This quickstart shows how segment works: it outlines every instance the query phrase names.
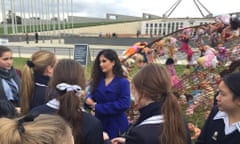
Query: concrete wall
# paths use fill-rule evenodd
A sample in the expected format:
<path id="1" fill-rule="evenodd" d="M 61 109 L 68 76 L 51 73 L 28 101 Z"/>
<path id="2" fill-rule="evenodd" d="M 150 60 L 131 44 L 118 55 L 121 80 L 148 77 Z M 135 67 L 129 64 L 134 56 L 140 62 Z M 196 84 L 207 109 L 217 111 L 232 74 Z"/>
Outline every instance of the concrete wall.
<path id="1" fill-rule="evenodd" d="M 141 29 L 141 23 L 139 22 L 131 22 L 127 23 L 113 24 L 106 25 L 96 26 L 89 27 L 79 28 L 74 29 L 74 34 L 78 34 L 80 35 L 82 33 L 92 33 L 99 34 L 101 32 L 104 36 L 107 33 L 112 33 L 114 32 L 118 34 L 136 34 L 137 30 Z"/>
<path id="2" fill-rule="evenodd" d="M 106 15 L 106 19 L 108 20 L 123 21 L 127 21 L 140 20 L 143 18 L 139 17 L 125 15 L 115 14 L 111 13 L 107 13 Z"/>
<path id="3" fill-rule="evenodd" d="M 72 16 L 68 16 L 68 20 L 70 24 L 73 20 L 73 23 L 89 23 L 96 22 L 100 22 L 109 21 L 104 18 L 100 18 L 90 17 L 86 17 Z"/>

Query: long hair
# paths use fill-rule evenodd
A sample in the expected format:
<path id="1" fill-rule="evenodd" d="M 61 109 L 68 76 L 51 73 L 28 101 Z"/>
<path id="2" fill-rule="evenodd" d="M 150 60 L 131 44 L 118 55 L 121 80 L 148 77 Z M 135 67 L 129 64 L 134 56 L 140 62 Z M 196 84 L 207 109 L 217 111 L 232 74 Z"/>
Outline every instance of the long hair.
<path id="1" fill-rule="evenodd" d="M 132 82 L 134 86 L 138 92 L 140 96 L 139 100 L 141 100 L 141 96 L 147 97 L 152 100 L 155 101 L 160 101 L 164 102 L 160 110 L 164 117 L 164 122 L 161 130 L 160 139 L 160 143 L 163 144 L 185 144 L 186 142 L 186 129 L 181 111 L 176 98 L 173 94 L 171 90 L 171 80 L 166 68 L 158 64 L 154 63 L 145 65 L 134 77 L 133 76 Z M 174 136 L 174 138 L 171 137 Z"/>
<path id="2" fill-rule="evenodd" d="M 33 74 L 36 73 L 43 75 L 48 66 L 54 67 L 54 64 L 55 66 L 57 60 L 56 59 L 55 55 L 51 52 L 49 51 L 42 50 L 36 52 L 32 55 L 31 60 L 28 60 L 23 69 L 21 82 L 20 93 L 20 105 L 22 114 L 25 114 L 29 112 L 30 106 L 30 100 L 34 90 L 34 78 Z"/>
<path id="3" fill-rule="evenodd" d="M 54 115 L 46 115 L 42 114 L 44 115 L 40 115 L 32 121 L 28 122 L 24 122 L 20 125 L 24 128 L 24 132 L 20 130 L 20 126 L 18 123 L 18 119 L 0 118 L 0 143 L 3 144 L 65 144 L 71 141 L 72 132 L 69 126 L 61 117 Z"/>
<path id="4" fill-rule="evenodd" d="M 90 90 L 93 94 L 95 90 L 99 83 L 101 78 L 105 76 L 105 75 L 104 71 L 103 73 L 100 67 L 100 56 L 102 56 L 102 55 L 112 62 L 115 62 L 115 64 L 113 68 L 113 74 L 117 77 L 125 77 L 124 74 L 124 72 L 122 68 L 121 63 L 116 52 L 114 50 L 110 49 L 105 49 L 101 51 L 100 51 L 97 56 L 94 63 L 92 70 L 91 77 L 90 86 Z"/>
<path id="5" fill-rule="evenodd" d="M 60 103 L 58 114 L 64 118 L 71 126 L 73 131 L 73 135 L 75 140 L 75 144 L 79 144 L 83 141 L 81 133 L 81 127 L 82 113 L 80 107 L 81 104 L 80 97 L 76 95 L 77 94 L 73 91 L 66 92 L 60 92 L 60 90 L 56 96 L 56 99 L 58 99 Z M 78 85 L 83 89 L 85 89 L 86 83 L 84 72 L 84 70 L 80 63 L 70 59 L 61 59 L 57 64 L 54 70 L 52 78 L 50 81 L 50 88 L 56 89 L 56 86 L 61 83 L 66 83 L 72 85 Z"/>

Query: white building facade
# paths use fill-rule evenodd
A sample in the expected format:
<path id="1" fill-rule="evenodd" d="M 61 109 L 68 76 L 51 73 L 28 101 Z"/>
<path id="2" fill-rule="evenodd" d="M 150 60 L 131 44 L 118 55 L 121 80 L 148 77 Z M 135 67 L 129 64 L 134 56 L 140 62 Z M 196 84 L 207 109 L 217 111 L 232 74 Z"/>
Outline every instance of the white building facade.
<path id="1" fill-rule="evenodd" d="M 169 34 L 174 32 L 182 28 L 193 26 L 201 25 L 215 22 L 215 18 L 162 18 L 164 19 L 159 19 L 146 21 L 142 21 L 141 24 L 141 33 L 146 35 L 150 35 L 161 36 Z"/>

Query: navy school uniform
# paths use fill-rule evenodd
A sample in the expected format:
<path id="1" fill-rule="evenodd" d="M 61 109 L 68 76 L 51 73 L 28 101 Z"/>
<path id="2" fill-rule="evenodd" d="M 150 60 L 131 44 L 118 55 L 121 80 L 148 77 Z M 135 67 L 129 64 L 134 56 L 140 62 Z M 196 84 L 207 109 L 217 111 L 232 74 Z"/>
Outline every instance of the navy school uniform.
<path id="1" fill-rule="evenodd" d="M 163 115 L 160 112 L 160 108 L 162 104 L 161 102 L 154 102 L 144 107 L 139 110 L 140 114 L 140 116 L 135 124 L 132 125 L 123 136 L 124 137 L 126 138 L 126 143 L 124 144 L 160 144 L 160 140 L 159 136 L 161 132 L 161 128 L 163 123 L 164 123 L 163 119 Z M 186 144 L 191 144 L 190 135 L 186 124 L 187 138 Z"/>
<path id="2" fill-rule="evenodd" d="M 196 144 L 240 144 L 240 122 L 235 123 L 233 127 L 231 126 L 226 126 L 224 122 L 224 117 L 226 117 L 226 115 L 222 112 L 217 109 L 217 107 L 214 107 L 207 120 L 205 123 L 200 135 L 197 141 L 196 140 Z M 234 127 L 236 128 L 233 128 Z"/>
<path id="3" fill-rule="evenodd" d="M 35 82 L 33 94 L 30 101 L 30 109 L 31 109 L 38 106 L 46 103 L 46 102 L 45 98 L 46 99 L 48 84 L 50 78 L 48 77 L 50 76 L 45 76 L 41 74 L 35 73 L 34 74 L 34 78 Z"/>
<path id="4" fill-rule="evenodd" d="M 83 139 L 83 144 L 104 144 L 103 135 L 103 128 L 102 130 L 101 124 L 99 120 L 92 116 L 88 113 L 84 112 L 82 112 L 82 116 L 81 131 Z M 53 105 L 49 102 L 54 101 L 57 101 L 54 99 L 47 103 L 48 104 L 41 105 L 32 109 L 30 112 L 30 114 L 34 116 L 38 116 L 40 114 L 56 114 L 57 112 L 57 108 Z"/>

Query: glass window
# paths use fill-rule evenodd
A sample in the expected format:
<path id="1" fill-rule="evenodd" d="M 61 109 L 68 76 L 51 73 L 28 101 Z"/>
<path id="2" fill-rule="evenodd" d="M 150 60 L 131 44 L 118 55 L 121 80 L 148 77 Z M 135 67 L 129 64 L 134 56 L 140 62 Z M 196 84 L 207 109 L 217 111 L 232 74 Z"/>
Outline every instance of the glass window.
<path id="1" fill-rule="evenodd" d="M 171 23 L 168 23 L 168 28 L 172 27 L 171 26 Z"/>
<path id="2" fill-rule="evenodd" d="M 148 29 L 146 29 L 145 33 L 148 34 Z"/>

